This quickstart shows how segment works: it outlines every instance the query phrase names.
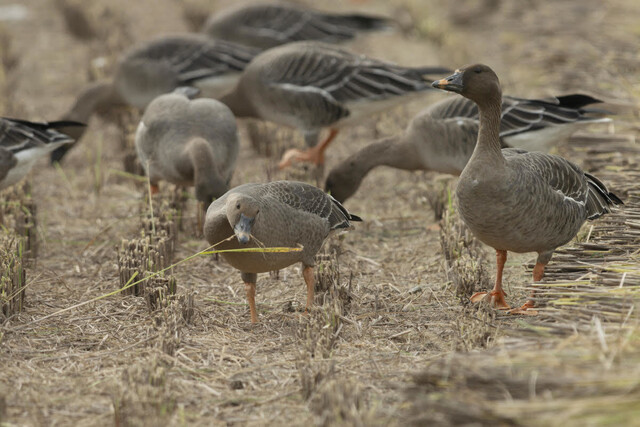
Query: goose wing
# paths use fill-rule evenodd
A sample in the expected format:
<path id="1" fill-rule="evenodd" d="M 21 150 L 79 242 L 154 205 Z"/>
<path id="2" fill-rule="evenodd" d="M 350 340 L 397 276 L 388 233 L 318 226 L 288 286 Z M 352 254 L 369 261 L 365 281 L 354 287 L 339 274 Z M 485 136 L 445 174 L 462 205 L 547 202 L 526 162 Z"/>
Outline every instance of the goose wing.
<path id="1" fill-rule="evenodd" d="M 315 93 L 334 103 L 342 103 L 379 100 L 416 91 L 432 89 L 426 75 L 440 72 L 445 69 L 438 67 L 408 68 L 371 59 L 361 55 L 356 55 L 332 46 L 316 43 L 298 43 L 293 47 L 288 47 L 272 61 L 264 77 L 272 85 L 277 85 L 292 91 Z"/>
<path id="2" fill-rule="evenodd" d="M 622 204 L 621 200 L 614 194 L 610 192 L 604 184 L 594 176 L 585 172 L 575 164 L 561 157 L 537 152 L 529 152 L 517 149 L 504 149 L 503 154 L 512 167 L 520 173 L 529 173 L 544 185 L 537 187 L 542 191 L 548 193 L 556 193 L 558 198 L 563 202 L 567 201 L 572 204 L 576 204 L 585 211 L 586 218 L 593 219 L 611 211 L 609 206 Z"/>
<path id="3" fill-rule="evenodd" d="M 256 49 L 221 40 L 213 41 L 201 36 L 176 36 L 161 38 L 145 45 L 129 54 L 124 61 L 130 61 L 157 62 L 169 67 L 178 77 L 180 83 L 186 85 L 190 84 L 198 80 L 236 72 L 241 72 L 252 59 L 260 52 Z"/>
<path id="4" fill-rule="evenodd" d="M 524 132 L 533 131 L 548 127 L 595 119 L 588 113 L 599 112 L 598 110 L 593 110 L 582 108 L 586 105 L 602 102 L 587 95 L 575 94 L 565 96 L 542 99 L 528 99 L 509 97 L 503 97 L 502 116 L 500 135 L 504 137 Z"/>
<path id="5" fill-rule="evenodd" d="M 0 148 L 15 154 L 21 151 L 26 150 L 47 144 L 70 143 L 74 139 L 63 133 L 56 130 L 56 128 L 68 126 L 85 126 L 76 122 L 65 121 L 55 122 L 32 122 L 18 119 L 0 118 Z"/>
<path id="6" fill-rule="evenodd" d="M 327 14 L 292 5 L 280 4 L 268 4 L 243 7 L 211 17 L 202 31 L 217 38 L 241 42 L 254 46 L 271 47 L 296 41 L 309 40 L 315 40 L 334 43 L 353 39 L 358 31 L 368 31 L 390 28 L 390 21 L 386 18 L 357 14 L 347 15 Z"/>
<path id="7" fill-rule="evenodd" d="M 276 181 L 264 187 L 265 195 L 276 199 L 295 209 L 316 215 L 328 221 L 331 229 L 347 228 L 350 227 L 350 221 L 362 221 L 359 217 L 351 214 L 336 200 L 332 197 L 316 187 L 305 183 L 290 181 Z"/>

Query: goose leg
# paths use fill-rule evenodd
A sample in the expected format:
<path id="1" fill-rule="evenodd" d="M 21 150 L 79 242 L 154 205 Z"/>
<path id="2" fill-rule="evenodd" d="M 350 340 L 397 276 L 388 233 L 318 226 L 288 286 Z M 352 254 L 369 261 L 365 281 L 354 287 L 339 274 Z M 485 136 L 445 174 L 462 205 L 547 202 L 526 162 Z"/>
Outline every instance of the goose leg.
<path id="1" fill-rule="evenodd" d="M 297 149 L 290 149 L 285 152 L 278 166 L 279 169 L 284 169 L 290 166 L 294 161 L 305 162 L 310 162 L 316 165 L 324 165 L 324 152 L 338 133 L 338 129 L 330 129 L 330 133 L 325 140 L 315 146 L 304 151 Z"/>
<path id="2" fill-rule="evenodd" d="M 303 275 L 307 288 L 306 312 L 309 312 L 313 304 L 314 298 L 314 290 L 315 282 L 313 268 L 309 266 L 305 266 L 303 270 Z"/>
<path id="3" fill-rule="evenodd" d="M 253 273 L 242 273 L 242 278 L 244 282 L 247 299 L 249 304 L 251 319 L 251 323 L 254 324 L 258 321 L 256 306 L 255 301 L 256 288 L 257 274 Z"/>
<path id="4" fill-rule="evenodd" d="M 506 294 L 502 287 L 502 278 L 504 266 L 507 258 L 507 250 L 496 250 L 497 270 L 495 286 L 491 292 L 478 292 L 471 296 L 470 299 L 474 304 L 486 299 L 490 302 L 491 306 L 503 310 L 507 310 L 511 308 L 506 302 L 505 298 Z"/>
<path id="5" fill-rule="evenodd" d="M 510 310 L 508 314 L 534 315 L 538 314 L 537 310 L 532 310 L 535 306 L 534 298 L 535 296 L 535 291 L 532 291 L 530 297 L 521 307 Z M 544 274 L 544 271 L 546 264 L 538 261 L 534 267 L 533 272 L 533 279 L 535 283 L 541 281 Z"/>

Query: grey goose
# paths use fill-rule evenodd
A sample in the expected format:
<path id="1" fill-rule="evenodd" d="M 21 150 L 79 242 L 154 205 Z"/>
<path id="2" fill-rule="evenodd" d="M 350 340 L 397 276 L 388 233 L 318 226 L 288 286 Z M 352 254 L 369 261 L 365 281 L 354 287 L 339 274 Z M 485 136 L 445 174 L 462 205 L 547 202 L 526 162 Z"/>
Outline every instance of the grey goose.
<path id="1" fill-rule="evenodd" d="M 247 66 L 234 89 L 219 99 L 229 106 L 236 116 L 263 119 L 300 130 L 304 134 L 307 145 L 312 148 L 306 151 L 290 150 L 284 155 L 279 167 L 285 167 L 295 160 L 323 164 L 325 150 L 335 136 L 339 127 L 357 121 L 364 116 L 387 109 L 404 101 L 407 97 L 431 89 L 427 75 L 446 71 L 441 67 L 405 67 L 380 61 L 350 52 L 328 44 L 313 42 L 297 42 L 274 48 L 261 53 Z M 331 128 L 328 138 L 317 144 L 319 135 L 323 128 Z"/>
<path id="2" fill-rule="evenodd" d="M 202 35 L 180 35 L 164 36 L 135 46 L 120 58 L 112 80 L 93 83 L 83 89 L 68 112 L 64 114 L 63 119 L 85 122 L 95 113 L 100 113 L 121 106 L 131 106 L 143 110 L 153 99 L 162 94 L 171 92 L 179 87 L 194 87 L 201 91 L 202 96 L 217 98 L 234 86 L 242 71 L 259 50 L 225 41 L 214 41 Z M 70 147 L 68 146 L 53 152 L 52 161 L 60 161 Z M 72 135 L 77 140 L 81 137 L 82 133 Z"/>
<path id="3" fill-rule="evenodd" d="M 317 11 L 300 5 L 287 3 L 265 3 L 267 4 L 243 5 L 227 9 L 211 15 L 205 24 L 201 32 L 215 39 L 234 42 L 265 49 L 292 42 L 298 41 L 311 40 L 329 43 L 338 43 L 352 40 L 360 32 L 376 31 L 389 29 L 392 25 L 391 20 L 387 18 L 357 13 L 346 14 L 328 13 Z"/>
<path id="4" fill-rule="evenodd" d="M 195 186 L 196 198 L 205 204 L 205 208 L 216 198 L 222 196 L 229 188 L 239 149 L 235 117 L 225 105 L 215 100 L 206 98 L 191 100 L 185 95 L 177 93 L 160 95 L 150 103 L 142 117 L 136 133 L 135 143 L 138 156 L 149 177 L 153 193 L 158 191 L 158 181 L 164 180 L 177 185 Z"/>
<path id="5" fill-rule="evenodd" d="M 70 129 L 85 126 L 81 123 L 70 121 L 44 122 L 32 122 L 23 120 L 7 118 L 0 118 L 0 190 L 16 184 L 24 178 L 38 159 L 45 156 L 57 148 L 73 142 L 73 138 L 57 129 Z"/>
<path id="6" fill-rule="evenodd" d="M 283 268 L 298 262 L 303 264 L 303 275 L 307 288 L 307 310 L 312 306 L 314 294 L 314 277 L 313 273 L 314 257 L 328 236 L 335 231 L 350 229 L 351 221 L 362 221 L 359 217 L 348 212 L 341 204 L 318 188 L 308 184 L 294 181 L 277 181 L 263 184 L 255 183 L 245 184 L 232 189 L 210 205 L 206 215 L 204 234 L 210 244 L 215 245 L 215 249 L 233 249 L 257 247 L 300 247 L 302 251 L 277 253 L 257 253 L 227 252 L 221 254 L 231 265 L 240 271 L 244 282 L 250 309 L 252 323 L 257 322 L 257 313 L 255 305 L 255 297 L 257 274 Z"/>
<path id="7" fill-rule="evenodd" d="M 343 202 L 354 194 L 367 174 L 377 166 L 386 166 L 406 170 L 422 170 L 459 175 L 470 158 L 476 143 L 479 126 L 478 108 L 473 101 L 462 97 L 449 97 L 432 105 L 415 116 L 402 134 L 382 139 L 371 144 L 354 153 L 334 167 L 327 176 L 325 187 L 338 201 Z M 567 138 L 583 124 L 611 121 L 602 115 L 602 111 L 584 107 L 601 101 L 587 95 L 573 94 L 545 99 L 528 99 L 505 96 L 502 101 L 502 109 L 499 135 L 503 147 L 513 147 L 536 151 L 547 151 L 561 141 Z"/>
<path id="8" fill-rule="evenodd" d="M 500 134 L 502 95 L 499 80 L 493 70 L 486 65 L 476 64 L 458 70 L 450 77 L 433 82 L 434 87 L 461 94 L 478 105 L 480 126 L 476 146 L 471 157 L 461 173 L 456 190 L 459 212 L 464 222 L 478 239 L 497 250 L 497 273 L 495 286 L 490 293 L 480 292 L 472 296 L 473 302 L 487 298 L 497 308 L 509 309 L 502 286 L 502 274 L 508 251 L 520 253 L 537 252 L 538 256 L 533 272 L 533 281 L 540 281 L 555 249 L 573 239 L 585 221 L 595 219 L 611 211 L 611 205 L 623 204 L 621 200 L 594 176 L 581 170 L 577 165 L 558 156 L 537 152 L 529 152 L 518 149 L 501 149 Z M 520 309 L 511 310 L 511 313 L 534 314 L 534 294 Z"/>

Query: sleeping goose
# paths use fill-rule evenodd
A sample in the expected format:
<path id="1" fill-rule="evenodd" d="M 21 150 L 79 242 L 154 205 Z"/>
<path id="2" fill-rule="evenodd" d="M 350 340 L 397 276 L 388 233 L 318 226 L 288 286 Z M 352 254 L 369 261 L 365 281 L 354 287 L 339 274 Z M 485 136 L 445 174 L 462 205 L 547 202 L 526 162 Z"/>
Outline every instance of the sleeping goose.
<path id="1" fill-rule="evenodd" d="M 391 19 L 363 14 L 336 14 L 317 11 L 298 5 L 283 3 L 275 4 L 243 5 L 219 12 L 211 16 L 207 21 L 202 32 L 215 39 L 220 39 L 265 49 L 296 41 L 312 40 L 330 43 L 339 43 L 354 39 L 359 32 L 385 30 L 391 28 Z"/>
<path id="2" fill-rule="evenodd" d="M 95 113 L 109 111 L 115 107 L 128 105 L 143 110 L 153 99 L 162 94 L 170 92 L 179 87 L 195 87 L 201 91 L 203 96 L 217 98 L 232 88 L 247 64 L 259 51 L 255 49 L 223 41 L 214 41 L 205 36 L 188 34 L 161 37 L 134 47 L 120 59 L 112 80 L 95 83 L 88 86 L 80 93 L 71 109 L 64 115 L 64 119 L 85 122 Z M 70 146 L 53 152 L 52 161 L 60 161 Z M 73 134 L 77 141 L 83 134 Z"/>
<path id="3" fill-rule="evenodd" d="M 250 309 L 252 323 L 257 323 L 257 313 L 255 305 L 255 288 L 258 273 L 281 269 L 298 262 L 303 263 L 303 275 L 307 288 L 306 309 L 312 306 L 314 294 L 314 257 L 327 237 L 333 232 L 350 228 L 350 221 L 362 221 L 359 217 L 351 214 L 338 202 L 318 188 L 305 183 L 290 181 L 276 181 L 264 184 L 250 183 L 234 188 L 212 203 L 207 211 L 204 229 L 205 238 L 217 249 L 232 249 L 258 247 L 302 247 L 301 251 L 278 253 L 250 253 L 232 252 L 222 253 L 223 257 L 234 267 L 240 271 L 244 282 Z"/>
<path id="4" fill-rule="evenodd" d="M 472 101 L 462 97 L 449 97 L 431 106 L 413 118 L 403 134 L 379 140 L 353 154 L 332 169 L 326 180 L 326 190 L 342 203 L 354 194 L 367 174 L 374 168 L 383 165 L 405 170 L 422 170 L 459 175 L 473 152 L 477 139 L 479 124 L 477 105 Z M 576 94 L 538 100 L 503 96 L 499 137 L 503 147 L 508 146 L 538 151 L 546 151 L 560 141 L 568 137 L 580 126 L 584 124 L 611 120 L 589 113 L 598 113 L 602 111 L 588 109 L 583 107 L 600 101 L 587 95 Z"/>
<path id="5" fill-rule="evenodd" d="M 324 152 L 337 133 L 338 128 L 348 123 L 355 122 L 362 117 L 391 107 L 405 101 L 407 97 L 432 88 L 424 77 L 444 69 L 439 67 L 403 67 L 357 55 L 330 45 L 314 42 L 297 42 L 267 50 L 258 56 L 247 66 L 235 88 L 220 100 L 229 106 L 236 116 L 257 118 L 296 128 L 303 132 L 307 145 L 312 148 L 306 151 L 288 150 L 279 166 L 285 167 L 295 160 L 324 164 Z M 324 128 L 330 128 L 331 132 L 325 140 L 317 144 L 319 133 Z"/>
<path id="6" fill-rule="evenodd" d="M 8 118 L 0 118 L 0 190 L 15 184 L 24 178 L 36 161 L 58 147 L 72 142 L 73 138 L 57 130 L 59 128 L 83 127 L 83 124 L 69 121 L 47 122 L 40 123 Z"/>
<path id="7" fill-rule="evenodd" d="M 172 93 L 159 96 L 150 103 L 141 120 L 136 133 L 135 143 L 138 156 L 149 177 L 153 194 L 158 191 L 158 180 L 165 180 L 177 185 L 194 185 L 196 198 L 205 204 L 205 208 L 216 198 L 221 196 L 228 190 L 239 149 L 235 118 L 229 109 L 223 104 L 215 100 L 206 98 L 191 100 L 181 93 Z"/>
<path id="8" fill-rule="evenodd" d="M 496 250 L 497 258 L 497 274 L 495 286 L 490 293 L 482 292 L 474 294 L 471 299 L 475 302 L 487 298 L 493 306 L 503 309 L 509 309 L 502 286 L 502 274 L 508 251 L 520 253 L 537 251 L 538 257 L 533 272 L 533 281 L 540 281 L 555 249 L 569 242 L 577 234 L 585 220 L 593 220 L 609 212 L 612 205 L 622 204 L 621 200 L 594 176 L 581 170 L 578 166 L 558 156 L 509 148 L 501 150 L 500 131 L 502 98 L 499 80 L 495 73 L 487 65 L 475 64 L 458 70 L 450 77 L 433 82 L 434 87 L 460 94 L 476 103 L 478 107 L 480 124 L 476 146 L 471 157 L 461 173 L 456 190 L 460 215 L 465 223 L 478 239 Z M 534 310 L 526 311 L 535 306 L 533 293 L 530 299 L 519 309 L 511 310 L 512 313 L 535 314 Z"/>

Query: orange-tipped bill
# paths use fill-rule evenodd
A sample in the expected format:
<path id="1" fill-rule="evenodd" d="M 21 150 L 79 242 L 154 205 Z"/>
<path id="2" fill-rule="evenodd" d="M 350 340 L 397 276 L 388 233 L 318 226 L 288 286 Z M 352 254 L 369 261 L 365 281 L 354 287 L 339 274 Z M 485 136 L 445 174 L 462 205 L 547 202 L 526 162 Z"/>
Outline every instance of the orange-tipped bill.
<path id="1" fill-rule="evenodd" d="M 446 78 L 435 81 L 432 84 L 432 87 L 448 91 L 459 93 L 463 90 L 463 74 L 460 70 L 456 70 L 456 72 L 450 76 Z"/>

